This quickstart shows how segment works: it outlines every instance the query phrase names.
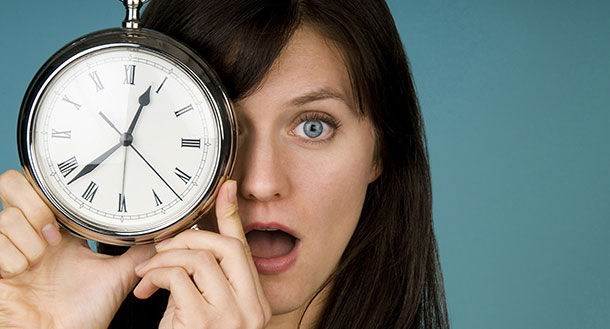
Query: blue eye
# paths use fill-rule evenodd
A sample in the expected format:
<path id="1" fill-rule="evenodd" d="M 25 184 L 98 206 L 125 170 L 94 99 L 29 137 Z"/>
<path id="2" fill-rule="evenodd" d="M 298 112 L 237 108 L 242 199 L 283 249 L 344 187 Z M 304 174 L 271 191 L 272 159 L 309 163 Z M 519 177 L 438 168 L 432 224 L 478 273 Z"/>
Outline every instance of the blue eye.
<path id="1" fill-rule="evenodd" d="M 341 125 L 339 121 L 329 115 L 321 113 L 311 112 L 300 115 L 297 119 L 298 124 L 291 130 L 291 134 L 299 137 L 304 141 L 308 143 L 322 143 L 330 141 L 333 137 Z"/>
<path id="2" fill-rule="evenodd" d="M 318 120 L 309 120 L 304 123 L 303 127 L 303 131 L 306 136 L 310 138 L 316 138 L 323 134 L 324 128 L 324 126 L 322 122 Z"/>

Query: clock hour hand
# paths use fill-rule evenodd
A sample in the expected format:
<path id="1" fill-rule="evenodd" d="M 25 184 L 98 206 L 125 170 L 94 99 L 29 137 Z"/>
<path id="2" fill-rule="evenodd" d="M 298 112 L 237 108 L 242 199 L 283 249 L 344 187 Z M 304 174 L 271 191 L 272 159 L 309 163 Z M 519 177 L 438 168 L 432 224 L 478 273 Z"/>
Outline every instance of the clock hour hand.
<path id="1" fill-rule="evenodd" d="M 149 86 L 145 92 L 138 98 L 139 106 L 137 111 L 130 125 L 126 134 L 132 134 L 133 131 L 142 111 L 143 107 L 148 105 L 150 102 L 150 94 L 151 86 Z"/>
<path id="2" fill-rule="evenodd" d="M 78 174 L 67 183 L 68 185 L 70 184 L 79 178 L 91 172 L 92 171 L 111 155 L 120 147 L 124 144 L 120 141 L 119 143 L 115 145 L 111 148 L 99 156 L 91 162 L 84 167 Z"/>

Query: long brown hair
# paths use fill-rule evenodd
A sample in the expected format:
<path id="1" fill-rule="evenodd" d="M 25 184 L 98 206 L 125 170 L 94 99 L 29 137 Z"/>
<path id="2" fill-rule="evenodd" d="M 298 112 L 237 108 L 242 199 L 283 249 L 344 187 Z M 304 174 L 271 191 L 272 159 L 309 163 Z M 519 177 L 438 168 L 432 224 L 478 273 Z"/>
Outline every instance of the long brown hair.
<path id="1" fill-rule="evenodd" d="M 303 24 L 309 24 L 340 48 L 352 82 L 355 100 L 363 114 L 371 119 L 376 130 L 378 161 L 382 171 L 378 179 L 369 185 L 362 214 L 356 229 L 335 271 L 328 281 L 332 283 L 316 328 L 449 328 L 443 285 L 436 240 L 433 229 L 430 175 L 423 123 L 407 59 L 389 9 L 383 0 L 174 0 L 168 1 L 152 0 L 145 11 L 142 20 L 145 27 L 163 32 L 188 44 L 206 59 L 217 72 L 233 100 L 239 100 L 254 92 L 294 31 Z"/>

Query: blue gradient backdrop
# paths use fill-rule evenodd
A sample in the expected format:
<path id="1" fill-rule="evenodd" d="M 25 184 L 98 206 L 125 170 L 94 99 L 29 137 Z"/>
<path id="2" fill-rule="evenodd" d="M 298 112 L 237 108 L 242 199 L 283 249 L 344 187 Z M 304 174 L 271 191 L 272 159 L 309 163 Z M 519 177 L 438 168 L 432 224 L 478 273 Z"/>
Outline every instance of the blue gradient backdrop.
<path id="1" fill-rule="evenodd" d="M 454 329 L 515 329 L 519 328 L 570 329 L 604 329 L 610 326 L 610 124 L 610 2 L 606 0 L 572 1 L 559 0 L 517 1 L 484 0 L 456 1 L 440 0 L 418 1 L 389 0 L 390 5 L 411 62 L 427 129 L 433 178 L 435 221 L 444 273 L 451 322 Z M 36 71 L 54 51 L 76 37 L 95 30 L 119 25 L 123 15 L 121 4 L 117 0 L 94 1 L 6 1 L 0 9 L 0 171 L 19 167 L 15 138 L 17 114 L 24 91 Z"/>

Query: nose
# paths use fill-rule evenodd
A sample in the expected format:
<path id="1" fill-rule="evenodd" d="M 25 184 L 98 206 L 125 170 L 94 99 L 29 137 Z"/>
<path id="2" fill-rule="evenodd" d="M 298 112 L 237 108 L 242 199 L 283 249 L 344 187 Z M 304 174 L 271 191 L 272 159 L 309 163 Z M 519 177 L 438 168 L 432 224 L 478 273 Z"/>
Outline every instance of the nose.
<path id="1" fill-rule="evenodd" d="M 238 181 L 240 195 L 247 200 L 265 202 L 279 199 L 287 195 L 289 188 L 289 180 L 285 169 L 280 142 L 271 137 L 267 137 L 256 134 L 247 134 L 250 136 L 240 139 L 234 178 Z"/>

